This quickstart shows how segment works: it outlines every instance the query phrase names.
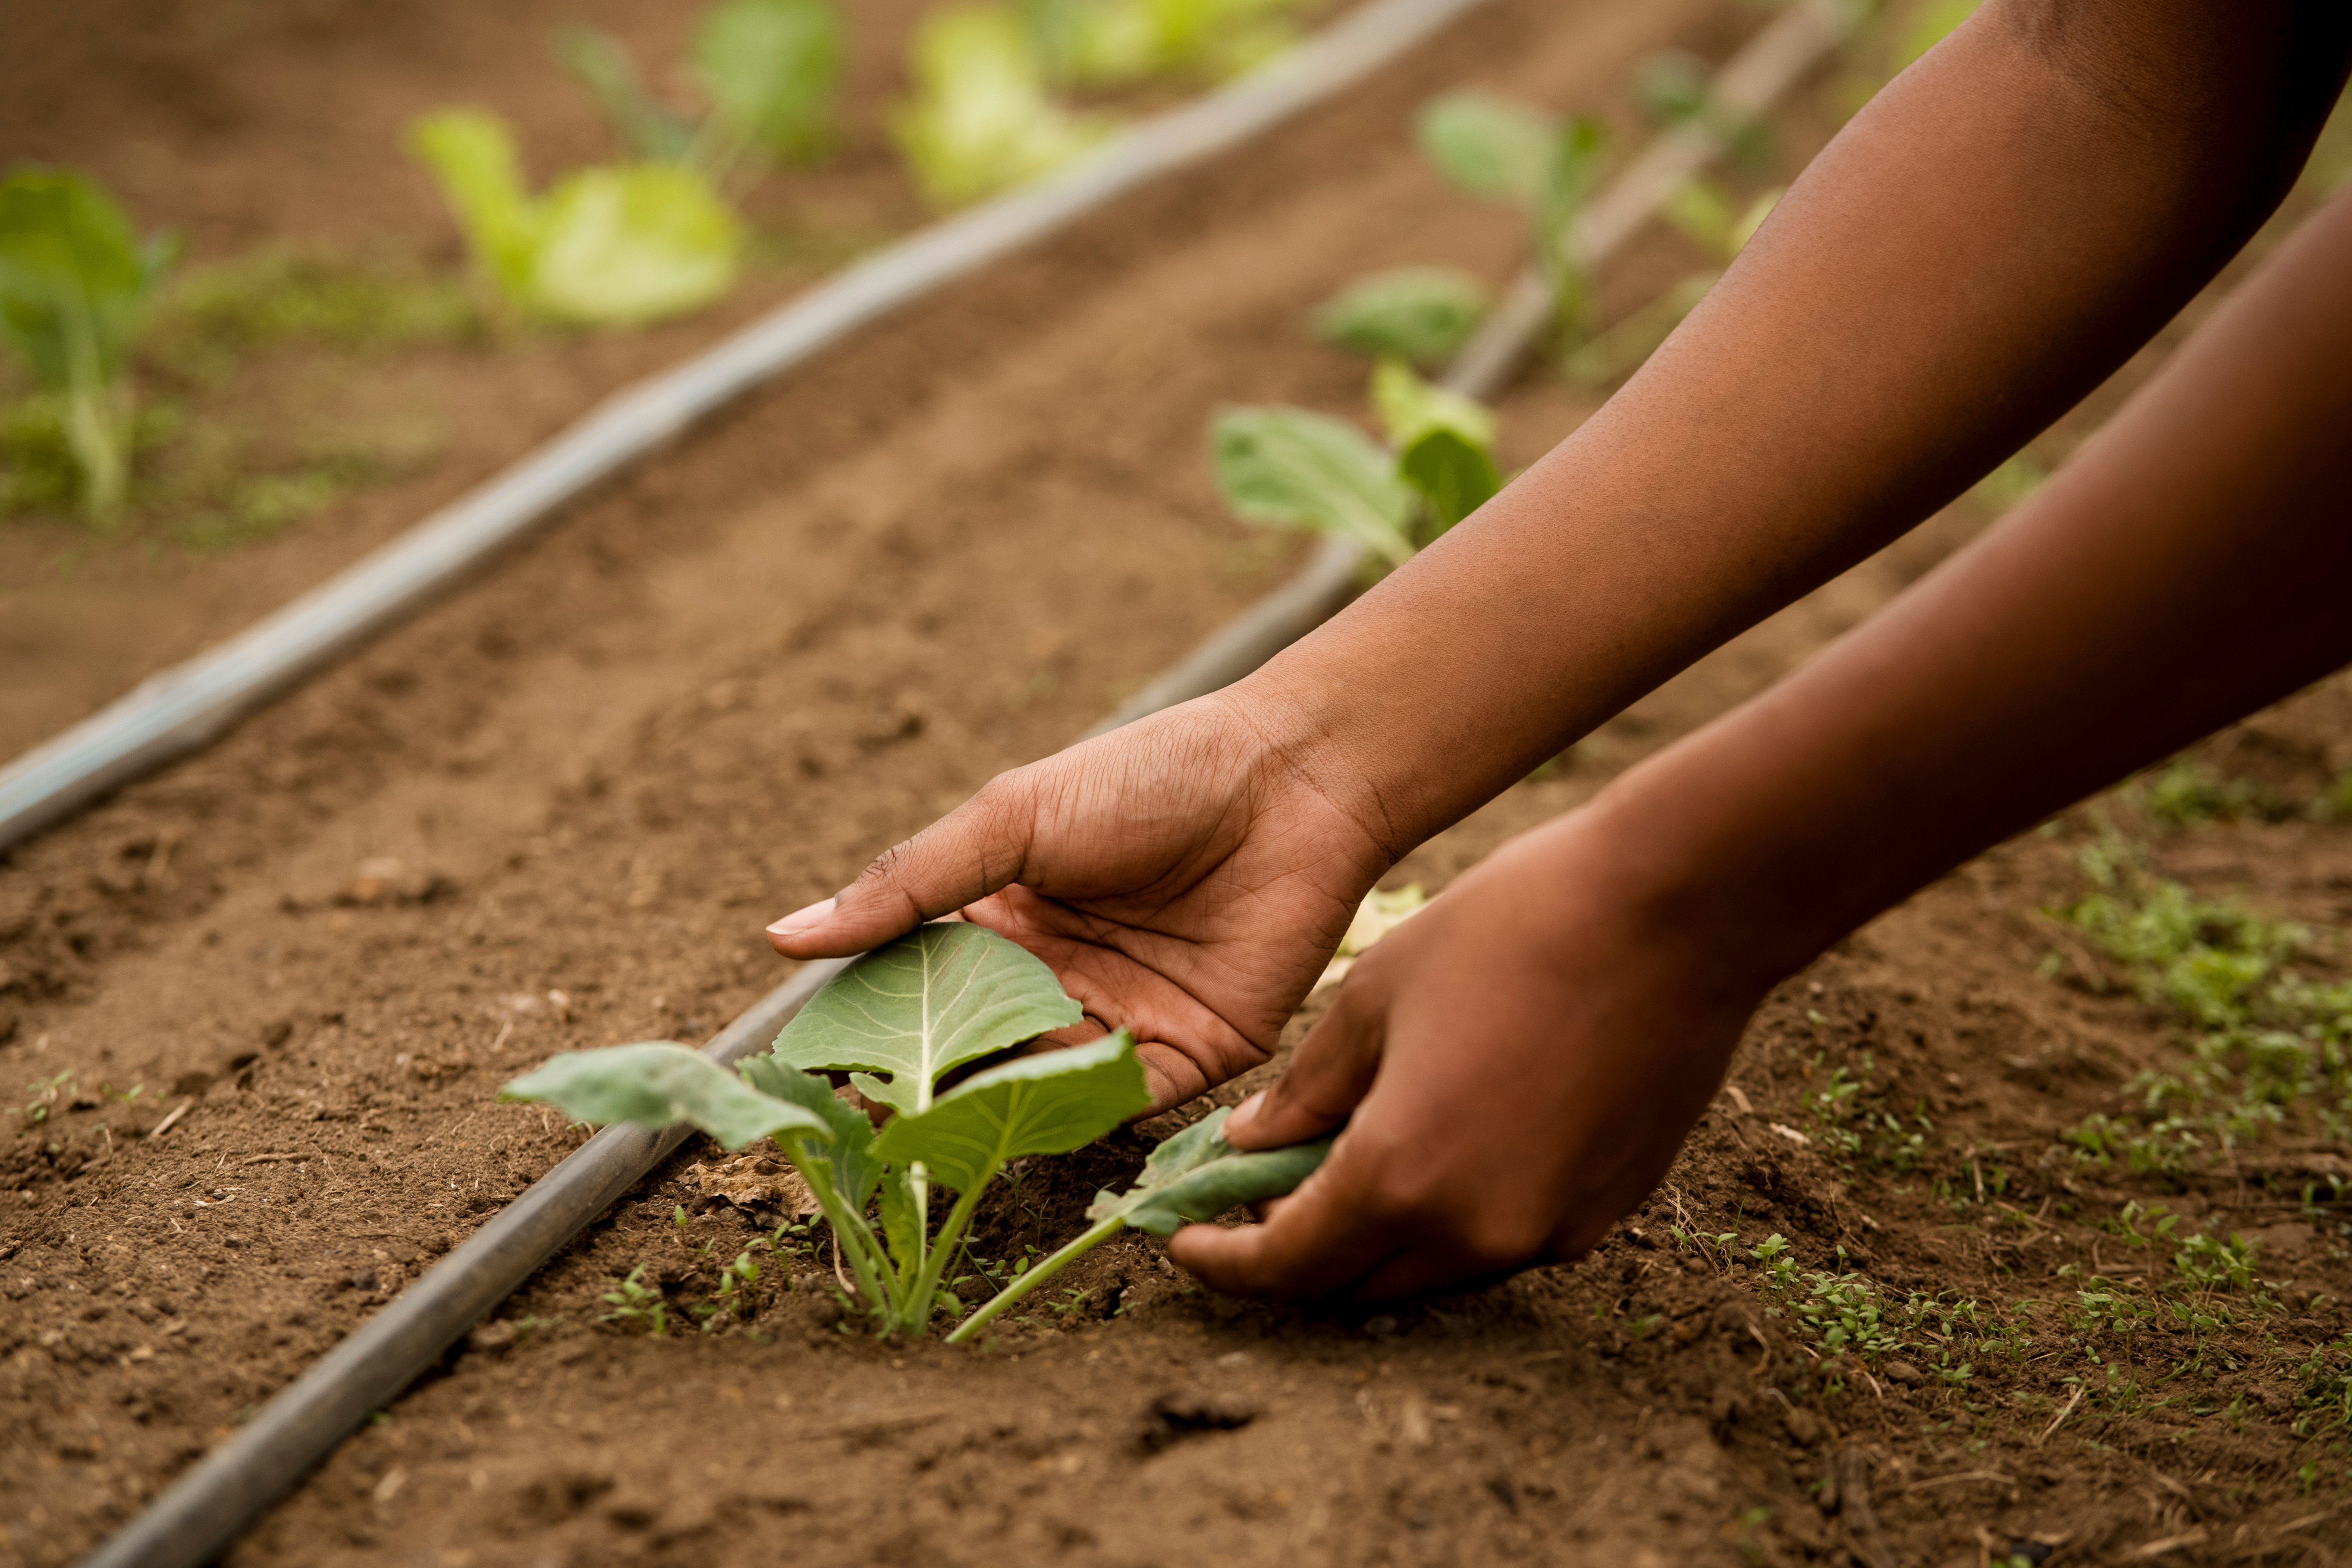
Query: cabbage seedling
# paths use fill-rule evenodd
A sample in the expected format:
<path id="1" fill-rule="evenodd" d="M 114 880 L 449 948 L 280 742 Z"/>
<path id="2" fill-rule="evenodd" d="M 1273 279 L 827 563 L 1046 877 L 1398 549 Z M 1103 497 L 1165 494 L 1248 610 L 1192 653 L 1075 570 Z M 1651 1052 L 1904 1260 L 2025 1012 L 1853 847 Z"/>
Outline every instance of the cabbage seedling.
<path id="1" fill-rule="evenodd" d="M 1256 524 L 1303 529 L 1352 538 L 1394 565 L 1467 516 L 1500 488 L 1493 456 L 1493 415 L 1475 401 L 1424 381 L 1401 360 L 1383 360 L 1374 369 L 1370 399 L 1391 446 L 1383 447 L 1349 422 L 1309 410 L 1282 405 L 1230 407 L 1218 411 L 1211 428 L 1211 464 L 1220 492 L 1235 516 Z"/>
<path id="2" fill-rule="evenodd" d="M 628 49 L 610 34 L 580 24 L 565 28 L 557 39 L 558 58 L 589 89 L 633 155 L 645 161 L 684 163 L 715 181 L 724 180 L 747 154 L 777 163 L 809 157 L 825 145 L 845 51 L 844 26 L 831 0 L 727 0 L 704 15 L 691 47 L 692 73 L 709 108 L 698 122 L 656 102 L 647 95 Z"/>
<path id="3" fill-rule="evenodd" d="M 502 300 L 525 313 L 577 322 L 628 324 L 697 310 L 725 292 L 735 279 L 741 240 L 737 220 L 703 176 L 682 165 L 646 163 L 583 168 L 562 177 L 542 196 L 531 196 L 523 184 L 512 133 L 502 119 L 480 110 L 450 109 L 425 114 L 411 128 L 410 147 L 434 174 L 459 222 L 479 270 Z"/>
<path id="4" fill-rule="evenodd" d="M 1003 4 L 950 6 L 929 15 L 917 29 L 909 51 L 915 95 L 893 110 L 890 130 L 927 200 L 941 208 L 957 206 L 1038 177 L 1081 156 L 1108 132 L 1108 121 L 1072 113 L 1047 92 L 1045 65 L 1020 18 Z"/>
<path id="5" fill-rule="evenodd" d="M 1221 79 L 1259 64 L 1296 40 L 1297 32 L 1287 15 L 1300 8 L 1301 0 L 1018 0 L 1018 10 L 1052 79 L 1083 86 L 1118 86 L 1169 74 Z"/>
<path id="6" fill-rule="evenodd" d="M 502 1099 L 547 1100 L 581 1121 L 661 1127 L 686 1121 L 732 1149 L 772 1137 L 816 1195 L 877 1331 L 923 1331 L 936 1314 L 962 1305 L 941 1283 L 988 1184 L 1013 1158 L 1078 1149 L 1149 1108 L 1150 1100 L 1131 1036 L 1123 1029 L 1087 1045 L 1004 1058 L 943 1089 L 943 1077 L 1082 1017 L 1043 962 L 988 929 L 964 922 L 928 925 L 854 962 L 783 1029 L 771 1051 L 730 1071 L 676 1042 L 649 1042 L 562 1055 L 505 1087 Z M 1087 1234 L 1015 1279 L 981 1311 L 990 1318 L 1123 1225 L 1152 1229 L 1289 1190 L 1320 1157 L 1320 1147 L 1238 1155 L 1210 1132 L 1174 1152 L 1164 1143 L 1128 1198 L 1100 1197 Z M 865 1112 L 838 1098 L 824 1072 L 846 1071 L 863 1096 L 895 1113 L 877 1132 Z M 936 1232 L 929 1223 L 931 1195 L 943 1187 L 957 1198 Z"/>
<path id="7" fill-rule="evenodd" d="M 1465 91 L 1444 95 L 1423 106 L 1415 131 L 1423 153 L 1444 178 L 1467 195 L 1516 206 L 1528 215 L 1534 255 L 1549 289 L 1559 322 L 1568 331 L 1580 330 L 1586 312 L 1585 261 L 1574 246 L 1575 225 L 1596 181 L 1606 140 L 1599 122 L 1580 116 L 1560 121 L 1535 108 L 1498 95 Z"/>
<path id="8" fill-rule="evenodd" d="M 71 173 L 26 168 L 0 182 L 0 331 L 25 361 L 45 397 L 56 401 L 66 444 L 79 476 L 83 508 L 92 517 L 106 518 L 119 507 L 129 484 L 131 398 L 126 374 L 128 348 L 175 246 L 166 236 L 138 240 L 123 211 L 93 184 Z"/>

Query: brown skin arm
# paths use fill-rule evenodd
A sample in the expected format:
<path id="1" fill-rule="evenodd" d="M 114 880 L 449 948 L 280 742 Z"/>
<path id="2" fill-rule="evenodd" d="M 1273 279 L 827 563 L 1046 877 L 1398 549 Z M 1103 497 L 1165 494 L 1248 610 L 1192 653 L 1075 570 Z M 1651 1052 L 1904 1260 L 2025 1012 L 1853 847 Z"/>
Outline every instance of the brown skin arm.
<path id="1" fill-rule="evenodd" d="M 1742 1024 L 1762 994 L 1858 924 L 1981 849 L 2099 786 L 2352 659 L 2352 195 L 2313 220 L 2042 495 L 1780 686 L 1622 776 L 1587 806 L 1506 846 L 1361 961 L 1278 1085 L 1235 1113 L 1227 1131 L 1242 1146 L 1287 1144 L 1353 1117 L 1327 1164 L 1262 1226 L 1180 1232 L 1174 1256 L 1213 1286 L 1234 1291 L 1402 1293 L 1583 1251 L 1655 1184 L 1717 1085 Z"/>
<path id="2" fill-rule="evenodd" d="M 1178 1102 L 1264 1058 L 1370 885 L 1397 858 L 1688 661 L 1864 555 L 1941 504 L 2110 372 L 2231 254 L 2285 190 L 2341 79 L 2352 15 L 2338 7 L 2165 0 L 1995 0 L 1878 98 L 1811 167 L 1708 300 L 1621 395 L 1488 507 L 1247 682 L 998 778 L 951 816 L 886 855 L 839 896 L 770 928 L 779 952 L 803 958 L 856 952 L 957 909 L 1046 956 L 1096 1020 L 1135 1026 L 1160 1104 Z M 1666 959 L 1634 908 L 1561 912 L 1556 883 L 1608 887 L 1599 844 L 1561 828 L 1584 847 L 1482 904 L 1469 895 L 1535 853 L 1518 846 L 1483 867 L 1356 970 L 1336 1015 L 1367 1017 L 1393 1053 L 1412 1032 L 1375 994 L 1475 904 L 1487 911 L 1481 936 L 1444 959 L 1507 991 L 1548 970 L 1588 982 L 1523 997 L 1559 1042 L 1586 1027 L 1590 1038 L 1633 1038 L 1656 1019 L 1641 975 Z M 1587 1096 L 1601 1125 L 1655 1127 L 1601 1146 L 1557 1121 L 1515 1133 L 1573 1152 L 1587 1207 L 1653 1177 L 1697 1107 L 1642 1105 L 1597 1046 L 1529 1062 Z M 1354 1051 L 1352 1071 L 1300 1086 L 1280 1127 L 1329 1119 L 1371 1079 L 1402 1083 L 1404 1066 Z M 1496 1208 L 1463 1215 L 1475 1268 L 1536 1252 L 1527 1220 Z M 1383 1167 L 1398 1181 L 1430 1148 L 1378 1143 L 1369 1100 L 1333 1169 Z M 1711 981 L 1700 1009 L 1727 1046 L 1757 990 L 1751 964 Z M 1360 1278 L 1379 1258 L 1336 1266 L 1287 1263 L 1218 1280 L 1293 1289 Z M 1467 1100 L 1413 1135 L 1465 1142 L 1483 1125 Z M 1857 921 L 1948 861 L 1839 904 Z M 1455 1041 L 1507 1021 L 1474 1008 L 1441 1026 Z M 1379 1288 L 1458 1276 L 1423 1260 Z"/>

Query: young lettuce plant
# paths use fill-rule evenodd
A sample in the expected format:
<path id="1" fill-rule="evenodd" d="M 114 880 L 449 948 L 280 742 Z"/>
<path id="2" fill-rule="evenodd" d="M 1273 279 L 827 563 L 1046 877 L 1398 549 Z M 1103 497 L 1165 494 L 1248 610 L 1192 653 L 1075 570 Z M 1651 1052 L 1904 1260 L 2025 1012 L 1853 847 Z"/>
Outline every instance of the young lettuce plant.
<path id="1" fill-rule="evenodd" d="M 923 1332 L 936 1314 L 962 1305 L 942 1283 L 988 1185 L 1013 1158 L 1076 1150 L 1148 1109 L 1150 1101 L 1131 1036 L 1124 1029 L 1085 1046 L 1011 1057 L 941 1089 L 945 1075 L 1079 1021 L 1081 1013 L 1040 960 L 977 924 L 929 924 L 854 962 L 787 1026 L 770 1051 L 730 1072 L 676 1042 L 650 1042 L 563 1055 L 506 1086 L 501 1098 L 549 1101 L 580 1121 L 661 1127 L 686 1121 L 732 1149 L 772 1137 L 816 1195 L 877 1332 Z M 1136 1197 L 1106 1226 L 1103 1214 L 1084 1237 L 1018 1277 L 981 1310 L 991 1318 L 1122 1225 L 1167 1226 L 1289 1190 L 1321 1156 L 1290 1149 L 1255 1156 L 1187 1145 L 1186 1186 L 1175 1192 L 1171 1156 L 1146 1169 L 1144 1185 L 1165 1181 L 1172 1189 L 1153 1204 Z M 862 1096 L 894 1113 L 877 1132 L 865 1112 L 837 1097 L 825 1072 L 847 1071 Z M 943 1222 L 930 1225 L 931 1197 L 940 1188 L 957 1194 Z"/>
<path id="2" fill-rule="evenodd" d="M 691 47 L 692 73 L 709 107 L 698 120 L 677 112 L 649 97 L 627 47 L 607 33 L 581 24 L 567 27 L 557 37 L 557 56 L 593 96 L 635 158 L 686 165 L 716 183 L 725 183 L 747 156 L 777 165 L 811 157 L 825 146 L 845 52 L 844 26 L 831 0 L 728 0 L 704 14 Z"/>
<path id="3" fill-rule="evenodd" d="M 1489 291 L 1479 279 L 1457 268 L 1417 266 L 1385 270 L 1355 280 L 1317 309 L 1310 322 L 1315 335 L 1328 345 L 1370 357 L 1396 357 L 1426 370 L 1449 362 L 1467 342 L 1490 308 Z"/>
<path id="4" fill-rule="evenodd" d="M 28 366 L 44 401 L 54 408 L 57 427 L 78 474 L 82 509 L 92 518 L 105 520 L 117 511 L 129 485 L 132 397 L 126 373 L 129 346 L 176 246 L 167 236 L 138 240 L 123 211 L 93 184 L 70 173 L 25 168 L 0 181 L 0 331 Z"/>
<path id="5" fill-rule="evenodd" d="M 1585 117 L 1558 120 L 1540 110 L 1498 95 L 1466 91 L 1445 94 L 1424 105 L 1415 126 L 1422 153 L 1444 178 L 1468 195 L 1514 205 L 1528 216 L 1532 251 L 1549 289 L 1561 331 L 1571 336 L 1580 334 L 1589 305 L 1585 261 L 1575 247 L 1577 220 L 1597 181 L 1606 140 L 1599 122 Z"/>
<path id="6" fill-rule="evenodd" d="M 916 93 L 894 110 L 890 129 L 925 197 L 936 207 L 953 208 L 1034 179 L 1080 157 L 1108 133 L 1109 124 L 1097 117 L 1076 115 L 1055 101 L 1047 90 L 1045 68 L 1026 26 L 1007 5 L 992 4 L 945 7 L 928 16 L 913 36 L 909 63 Z"/>
<path id="7" fill-rule="evenodd" d="M 1018 9 L 1052 79 L 1079 86 L 1118 86 L 1171 75 L 1218 80 L 1255 67 L 1290 45 L 1297 35 L 1289 15 L 1300 8 L 1301 0 L 1017 0 Z"/>
<path id="8" fill-rule="evenodd" d="M 544 195 L 533 197 L 523 183 L 512 132 L 501 119 L 478 110 L 447 109 L 424 115 L 411 129 L 410 148 L 435 175 L 462 227 L 478 269 L 500 300 L 523 314 L 580 323 L 627 325 L 698 309 L 724 293 L 735 280 L 741 237 L 736 218 L 702 175 L 680 164 L 645 163 L 584 168 L 562 176 Z"/>
<path id="9" fill-rule="evenodd" d="M 1476 510 L 1501 487 L 1492 452 L 1496 433 L 1492 413 L 1473 400 L 1423 380 L 1400 358 L 1378 363 L 1370 386 L 1373 407 L 1390 444 L 1384 449 L 1350 423 L 1314 411 L 1283 405 L 1229 407 L 1217 412 L 1211 429 L 1211 464 L 1220 490 L 1230 510 L 1247 522 L 1350 536 L 1394 566 Z"/>

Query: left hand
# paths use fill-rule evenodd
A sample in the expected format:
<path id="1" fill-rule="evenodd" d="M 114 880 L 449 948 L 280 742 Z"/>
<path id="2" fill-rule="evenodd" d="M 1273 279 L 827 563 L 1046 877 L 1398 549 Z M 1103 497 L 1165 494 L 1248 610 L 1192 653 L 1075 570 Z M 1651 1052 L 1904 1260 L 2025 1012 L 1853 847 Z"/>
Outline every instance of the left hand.
<path id="1" fill-rule="evenodd" d="M 1488 1279 L 1533 1263 L 1578 1258 L 1654 1188 L 1714 1093 L 1762 986 L 1733 980 L 1742 968 L 1692 937 L 1671 896 L 1641 887 L 1596 804 L 1506 845 L 1360 960 L 1277 1084 L 1237 1108 L 1225 1131 L 1236 1147 L 1277 1147 L 1345 1127 L 1326 1163 L 1291 1196 L 1266 1206 L 1264 1223 L 1233 1228 L 1192 1225 L 1175 1237 L 1171 1256 L 1214 1289 L 1234 1294 L 1384 1298 Z"/>

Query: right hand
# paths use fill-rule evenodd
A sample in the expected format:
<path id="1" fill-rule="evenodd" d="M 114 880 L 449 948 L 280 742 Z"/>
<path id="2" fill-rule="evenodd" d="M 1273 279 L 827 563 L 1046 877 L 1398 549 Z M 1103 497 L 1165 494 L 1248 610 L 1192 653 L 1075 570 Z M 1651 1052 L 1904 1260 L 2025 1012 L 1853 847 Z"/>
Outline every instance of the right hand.
<path id="1" fill-rule="evenodd" d="M 1051 965 L 1090 1020 L 1073 1038 L 1123 1026 L 1134 1031 L 1157 1110 L 1177 1105 L 1269 1058 L 1283 1025 L 1319 976 L 1364 895 L 1396 857 L 1376 831 L 1375 814 L 1343 805 L 1343 784 L 1303 745 L 1280 739 L 1259 710 L 1232 689 L 1133 723 L 994 779 L 950 815 L 881 856 L 835 898 L 785 917 L 767 929 L 772 944 L 785 956 L 806 959 L 863 952 L 929 920 L 958 912 L 1019 942 Z"/>

